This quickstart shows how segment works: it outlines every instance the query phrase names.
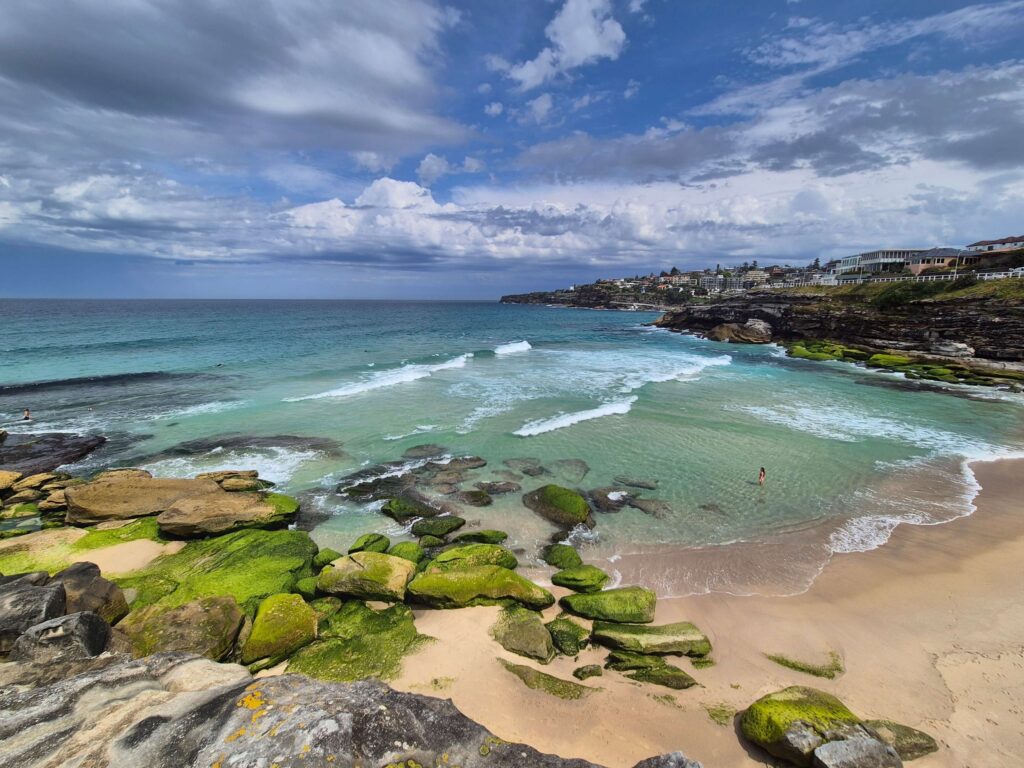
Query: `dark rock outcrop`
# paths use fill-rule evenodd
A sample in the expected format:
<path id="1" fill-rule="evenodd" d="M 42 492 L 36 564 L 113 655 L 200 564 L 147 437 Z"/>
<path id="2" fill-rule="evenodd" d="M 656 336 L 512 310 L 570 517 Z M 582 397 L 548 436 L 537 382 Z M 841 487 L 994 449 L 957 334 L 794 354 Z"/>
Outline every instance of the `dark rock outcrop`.
<path id="1" fill-rule="evenodd" d="M 9 660 L 42 664 L 50 664 L 70 660 L 85 659 L 99 655 L 106 649 L 110 639 L 110 625 L 103 619 L 93 612 L 76 612 L 40 623 L 29 628 L 16 640 Z"/>
<path id="2" fill-rule="evenodd" d="M 82 435 L 62 433 L 41 433 L 37 434 L 9 434 L 0 446 L 0 469 L 18 472 L 27 475 L 49 472 L 60 466 L 78 461 L 106 442 L 104 437 L 93 435 Z"/>
<path id="3" fill-rule="evenodd" d="M 65 611 L 66 599 L 63 585 L 59 583 L 47 584 L 39 586 L 19 580 L 0 587 L 0 656 L 5 655 L 11 651 L 17 638 L 32 626 L 63 615 Z"/>
<path id="4" fill-rule="evenodd" d="M 84 612 L 93 612 L 112 624 L 117 622 L 128 613 L 128 605 L 122 589 L 112 582 L 102 578 L 99 567 L 90 562 L 80 562 L 72 565 L 55 575 L 52 580 L 63 585 L 66 596 L 66 605 L 65 610 L 69 613 Z"/>

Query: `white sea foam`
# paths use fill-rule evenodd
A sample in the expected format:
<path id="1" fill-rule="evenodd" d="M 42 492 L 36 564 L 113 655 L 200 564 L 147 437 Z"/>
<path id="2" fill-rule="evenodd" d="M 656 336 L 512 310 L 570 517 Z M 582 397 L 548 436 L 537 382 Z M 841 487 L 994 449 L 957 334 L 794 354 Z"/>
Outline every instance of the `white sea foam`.
<path id="1" fill-rule="evenodd" d="M 622 401 L 608 403 L 593 409 L 570 413 L 564 413 L 550 418 L 533 421 L 528 423 L 512 434 L 524 437 L 534 436 L 575 425 L 582 422 L 612 415 L 623 415 L 629 412 L 638 397 L 632 397 Z"/>
<path id="2" fill-rule="evenodd" d="M 446 361 L 435 364 L 405 364 L 398 368 L 375 373 L 358 381 L 324 392 L 300 397 L 284 398 L 284 402 L 295 402 L 312 399 L 349 397 L 375 390 L 412 382 L 428 377 L 439 371 L 461 368 L 473 357 L 472 353 L 467 353 Z"/>
<path id="3" fill-rule="evenodd" d="M 524 340 L 524 341 L 506 343 L 498 346 L 494 350 L 495 355 L 505 355 L 529 351 L 532 347 L 530 343 Z"/>
<path id="4" fill-rule="evenodd" d="M 217 448 L 205 454 L 196 456 L 168 458 L 140 465 L 159 477 L 191 477 L 198 473 L 234 469 L 254 469 L 258 471 L 260 478 L 281 484 L 288 482 L 304 463 L 323 457 L 320 453 L 314 450 L 298 450 L 279 447 L 273 447 L 255 451 L 227 451 Z"/>
<path id="5" fill-rule="evenodd" d="M 663 383 L 675 380 L 682 381 L 691 380 L 698 377 L 704 371 L 709 368 L 719 366 L 729 366 L 733 359 L 728 355 L 720 355 L 715 357 L 695 357 L 681 364 L 665 365 L 665 361 L 660 360 L 653 364 L 626 375 L 621 390 L 623 392 L 631 392 L 648 384 Z"/>
<path id="6" fill-rule="evenodd" d="M 165 419 L 178 418 L 206 414 L 216 413 L 241 407 L 247 404 L 245 401 L 216 401 L 173 410 L 153 417 Z"/>
<path id="7" fill-rule="evenodd" d="M 406 433 L 394 435 L 387 435 L 383 437 L 384 440 L 389 441 L 397 441 L 412 436 L 432 432 L 439 428 L 437 425 L 418 425 L 411 431 Z"/>

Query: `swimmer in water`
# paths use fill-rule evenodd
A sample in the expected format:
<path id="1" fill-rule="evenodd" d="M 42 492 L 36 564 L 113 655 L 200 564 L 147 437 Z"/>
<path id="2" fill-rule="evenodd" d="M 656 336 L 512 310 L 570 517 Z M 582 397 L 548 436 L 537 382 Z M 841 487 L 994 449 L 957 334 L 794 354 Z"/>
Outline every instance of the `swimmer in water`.
<path id="1" fill-rule="evenodd" d="M 762 487 L 766 481 L 766 471 L 764 467 L 761 467 L 759 472 L 758 483 Z"/>

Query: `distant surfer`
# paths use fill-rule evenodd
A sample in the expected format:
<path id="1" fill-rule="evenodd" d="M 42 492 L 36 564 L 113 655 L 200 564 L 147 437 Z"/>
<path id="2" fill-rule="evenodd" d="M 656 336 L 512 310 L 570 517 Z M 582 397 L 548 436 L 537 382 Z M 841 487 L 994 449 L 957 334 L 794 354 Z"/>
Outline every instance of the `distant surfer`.
<path id="1" fill-rule="evenodd" d="M 761 467 L 758 478 L 758 483 L 761 487 L 765 484 L 766 478 L 766 471 L 764 467 Z"/>
<path id="2" fill-rule="evenodd" d="M 30 421 L 33 419 L 32 418 L 30 410 L 31 409 L 25 408 L 23 414 L 22 420 L 25 421 Z"/>

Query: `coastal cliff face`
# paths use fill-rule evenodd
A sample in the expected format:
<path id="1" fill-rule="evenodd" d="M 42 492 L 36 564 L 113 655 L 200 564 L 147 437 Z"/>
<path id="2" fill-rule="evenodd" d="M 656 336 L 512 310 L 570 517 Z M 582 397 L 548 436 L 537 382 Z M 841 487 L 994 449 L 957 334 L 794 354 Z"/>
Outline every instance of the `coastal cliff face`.
<path id="1" fill-rule="evenodd" d="M 797 292 L 767 292 L 724 299 L 713 304 L 689 306 L 666 313 L 653 324 L 671 330 L 710 335 L 713 329 L 726 324 L 742 325 L 753 319 L 767 322 L 771 327 L 773 341 L 827 340 L 879 352 L 894 351 L 945 358 L 960 358 L 967 365 L 973 361 L 999 368 L 1017 368 L 1014 364 L 1024 362 L 1024 303 L 1007 295 L 1007 291 L 990 291 L 912 300 L 894 305 L 878 300 L 882 293 L 846 292 L 840 291 Z"/>

